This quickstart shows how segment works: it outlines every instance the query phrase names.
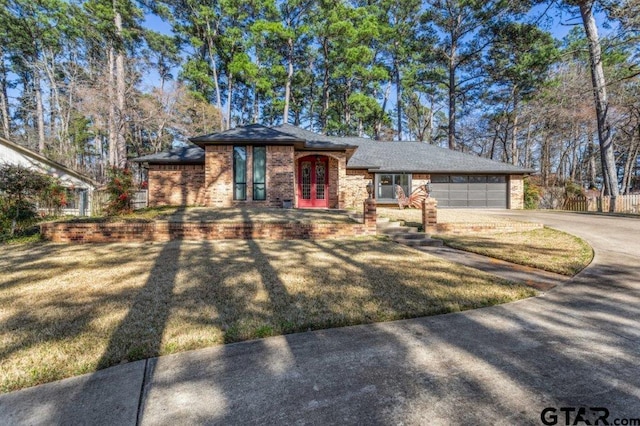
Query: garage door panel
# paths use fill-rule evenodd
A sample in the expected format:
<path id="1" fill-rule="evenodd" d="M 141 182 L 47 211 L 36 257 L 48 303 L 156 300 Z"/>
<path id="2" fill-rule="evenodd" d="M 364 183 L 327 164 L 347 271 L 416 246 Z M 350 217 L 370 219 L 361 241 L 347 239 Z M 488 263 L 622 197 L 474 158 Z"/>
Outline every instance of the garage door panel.
<path id="1" fill-rule="evenodd" d="M 468 176 L 459 175 L 453 176 L 447 176 L 441 175 L 436 178 L 442 182 L 432 182 L 431 187 L 432 189 L 431 196 L 438 200 L 438 207 L 465 208 L 463 207 L 478 208 L 506 208 L 508 196 L 506 180 L 505 176 L 497 176 L 499 175 L 487 176 L 474 175 Z"/>
<path id="2" fill-rule="evenodd" d="M 487 198 L 487 193 L 483 191 L 470 191 L 468 194 L 468 199 L 471 200 L 486 200 Z"/>
<path id="3" fill-rule="evenodd" d="M 431 193 L 433 197 L 436 194 L 446 198 L 448 198 L 449 190 L 447 189 L 433 189 L 433 187 Z"/>
<path id="4" fill-rule="evenodd" d="M 452 200 L 467 200 L 468 198 L 468 193 L 465 191 L 450 191 L 449 194 L 449 199 Z"/>
<path id="5" fill-rule="evenodd" d="M 483 199 L 484 200 L 469 200 L 468 203 L 468 207 L 487 207 L 487 200 Z"/>
<path id="6" fill-rule="evenodd" d="M 505 192 L 506 190 L 506 184 L 502 183 L 491 183 L 486 185 L 488 186 L 486 187 L 487 191 L 500 191 Z"/>
<path id="7" fill-rule="evenodd" d="M 506 201 L 504 198 L 500 200 L 487 200 L 487 207 L 492 208 L 507 208 Z"/>
<path id="8" fill-rule="evenodd" d="M 488 200 L 504 200 L 506 199 L 506 195 L 504 191 L 494 191 L 492 192 L 488 192 L 487 191 L 486 196 Z"/>
<path id="9" fill-rule="evenodd" d="M 487 184 L 483 183 L 470 183 L 468 186 L 470 191 L 486 191 L 487 189 Z"/>

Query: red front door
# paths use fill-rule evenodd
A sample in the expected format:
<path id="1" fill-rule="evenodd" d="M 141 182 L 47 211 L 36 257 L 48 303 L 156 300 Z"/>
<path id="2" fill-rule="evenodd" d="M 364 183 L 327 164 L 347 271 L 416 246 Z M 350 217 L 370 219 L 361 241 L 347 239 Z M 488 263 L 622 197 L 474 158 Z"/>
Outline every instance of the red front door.
<path id="1" fill-rule="evenodd" d="M 298 207 L 307 207 L 328 208 L 328 161 L 327 157 L 313 155 L 300 158 L 298 162 Z"/>

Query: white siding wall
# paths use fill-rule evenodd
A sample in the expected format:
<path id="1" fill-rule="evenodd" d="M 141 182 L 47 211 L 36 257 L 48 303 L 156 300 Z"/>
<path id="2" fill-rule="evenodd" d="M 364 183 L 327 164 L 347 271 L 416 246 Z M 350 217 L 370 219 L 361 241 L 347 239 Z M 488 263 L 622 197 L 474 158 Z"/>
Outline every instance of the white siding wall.
<path id="1" fill-rule="evenodd" d="M 19 165 L 26 167 L 57 178 L 58 178 L 64 186 L 73 186 L 77 188 L 95 189 L 91 185 L 73 176 L 68 174 L 63 170 L 48 164 L 17 151 L 0 143 L 0 163 Z"/>

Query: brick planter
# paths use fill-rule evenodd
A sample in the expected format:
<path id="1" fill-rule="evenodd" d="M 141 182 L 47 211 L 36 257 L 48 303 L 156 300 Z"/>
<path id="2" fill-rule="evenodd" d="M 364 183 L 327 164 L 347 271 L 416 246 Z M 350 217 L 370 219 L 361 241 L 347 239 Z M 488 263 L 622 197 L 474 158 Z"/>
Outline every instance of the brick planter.
<path id="1" fill-rule="evenodd" d="M 430 226 L 425 230 L 430 234 L 473 234 L 513 232 L 521 232 L 534 230 L 543 228 L 543 225 L 539 223 L 515 222 L 511 223 L 440 223 Z"/>
<path id="2" fill-rule="evenodd" d="M 133 242 L 183 240 L 253 239 L 271 239 L 275 240 L 294 239 L 325 239 L 372 235 L 376 235 L 375 216 L 369 216 L 367 223 L 245 223 L 201 222 L 169 222 L 165 221 L 147 222 L 80 223 L 46 223 L 41 225 L 41 235 L 46 239 L 55 242 L 94 243 L 121 242 Z"/>

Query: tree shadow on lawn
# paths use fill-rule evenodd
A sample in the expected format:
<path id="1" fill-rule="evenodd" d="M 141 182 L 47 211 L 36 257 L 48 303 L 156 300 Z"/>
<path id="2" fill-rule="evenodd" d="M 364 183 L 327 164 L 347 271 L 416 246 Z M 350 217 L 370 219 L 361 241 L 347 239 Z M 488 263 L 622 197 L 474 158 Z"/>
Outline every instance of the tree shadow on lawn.
<path id="1" fill-rule="evenodd" d="M 373 423 L 388 423 L 421 407 L 437 415 L 444 412 L 455 422 L 539 419 L 540 410 L 548 405 L 597 404 L 620 410 L 636 396 L 628 390 L 640 384 L 628 371 L 638 365 L 637 336 L 618 327 L 637 315 L 638 290 L 616 286 L 617 279 L 638 279 L 637 274 L 625 275 L 612 266 L 599 271 L 600 281 L 595 290 L 588 286 L 569 299 L 547 297 L 526 302 L 467 313 L 377 325 L 371 328 L 329 330 L 277 338 L 286 348 L 275 348 L 271 340 L 217 348 L 201 369 L 179 365 L 171 373 L 170 385 L 179 385 L 182 381 L 204 385 L 181 415 L 230 422 L 268 420 L 290 422 L 300 419 L 364 419 Z M 266 326 L 276 330 L 280 323 L 306 315 L 307 308 L 319 305 L 318 310 L 336 315 L 333 303 L 339 303 L 345 282 L 343 274 L 359 274 L 392 284 L 406 295 L 398 301 L 378 296 L 381 311 L 392 312 L 413 307 L 409 301 L 424 300 L 424 292 L 390 272 L 384 263 L 366 261 L 357 256 L 370 249 L 383 259 L 396 249 L 409 254 L 409 249 L 372 240 L 262 242 L 252 240 L 188 244 L 180 241 L 163 244 L 144 288 L 118 296 L 134 299 L 127 314 L 113 333 L 99 364 L 103 366 L 156 355 L 162 351 L 163 334 L 177 309 L 186 314 L 203 306 L 213 308 L 210 314 L 187 318 L 210 325 L 209 331 L 222 328 L 226 342 L 234 339 L 235 318 L 252 316 L 246 332 Z M 298 267 L 317 279 L 335 297 L 321 302 L 312 295 L 288 290 L 282 271 Z M 77 412 L 68 404 L 87 387 L 55 404 L 58 414 Z M 346 282 L 366 293 L 379 291 L 364 279 Z M 613 293 L 635 291 L 634 301 L 618 301 Z M 613 332 L 595 342 L 594 327 L 603 327 Z M 228 404 L 214 413 L 210 411 L 220 394 Z M 279 409 L 265 412 L 256 401 L 267 400 Z M 579 329 L 583 320 L 584 333 L 567 339 L 568 330 Z M 416 253 L 418 267 L 429 267 L 426 256 Z M 164 380 L 156 371 L 146 379 L 152 384 Z M 471 270 L 458 276 L 459 283 L 474 278 Z M 492 382 L 496 377 L 508 384 L 502 388 Z M 89 314 L 84 312 L 77 327 L 86 323 Z M 267 297 L 257 299 L 260 286 Z M 300 322 L 291 331 L 304 331 Z"/>
<path id="2" fill-rule="evenodd" d="M 213 348 L 203 356 L 180 362 L 176 359 L 155 360 L 156 374 L 148 383 L 142 418 L 152 422 L 161 413 L 163 421 L 212 422 L 224 424 L 275 423 L 357 423 L 374 424 L 440 422 L 455 424 L 533 424 L 539 422 L 542 410 L 547 407 L 608 407 L 612 417 L 637 417 L 640 377 L 635 373 L 640 356 L 637 351 L 638 336 L 602 332 L 598 314 L 609 314 L 607 329 L 628 321 L 627 315 L 637 311 L 638 295 L 621 304 L 613 297 L 596 301 L 589 280 L 576 284 L 570 298 L 548 297 L 474 311 L 359 327 L 324 330 Z M 601 285 L 612 290 L 623 275 L 612 272 Z M 182 389 L 181 398 L 171 398 L 172 389 Z M 593 421 L 593 413 L 587 412 L 586 417 Z"/>

